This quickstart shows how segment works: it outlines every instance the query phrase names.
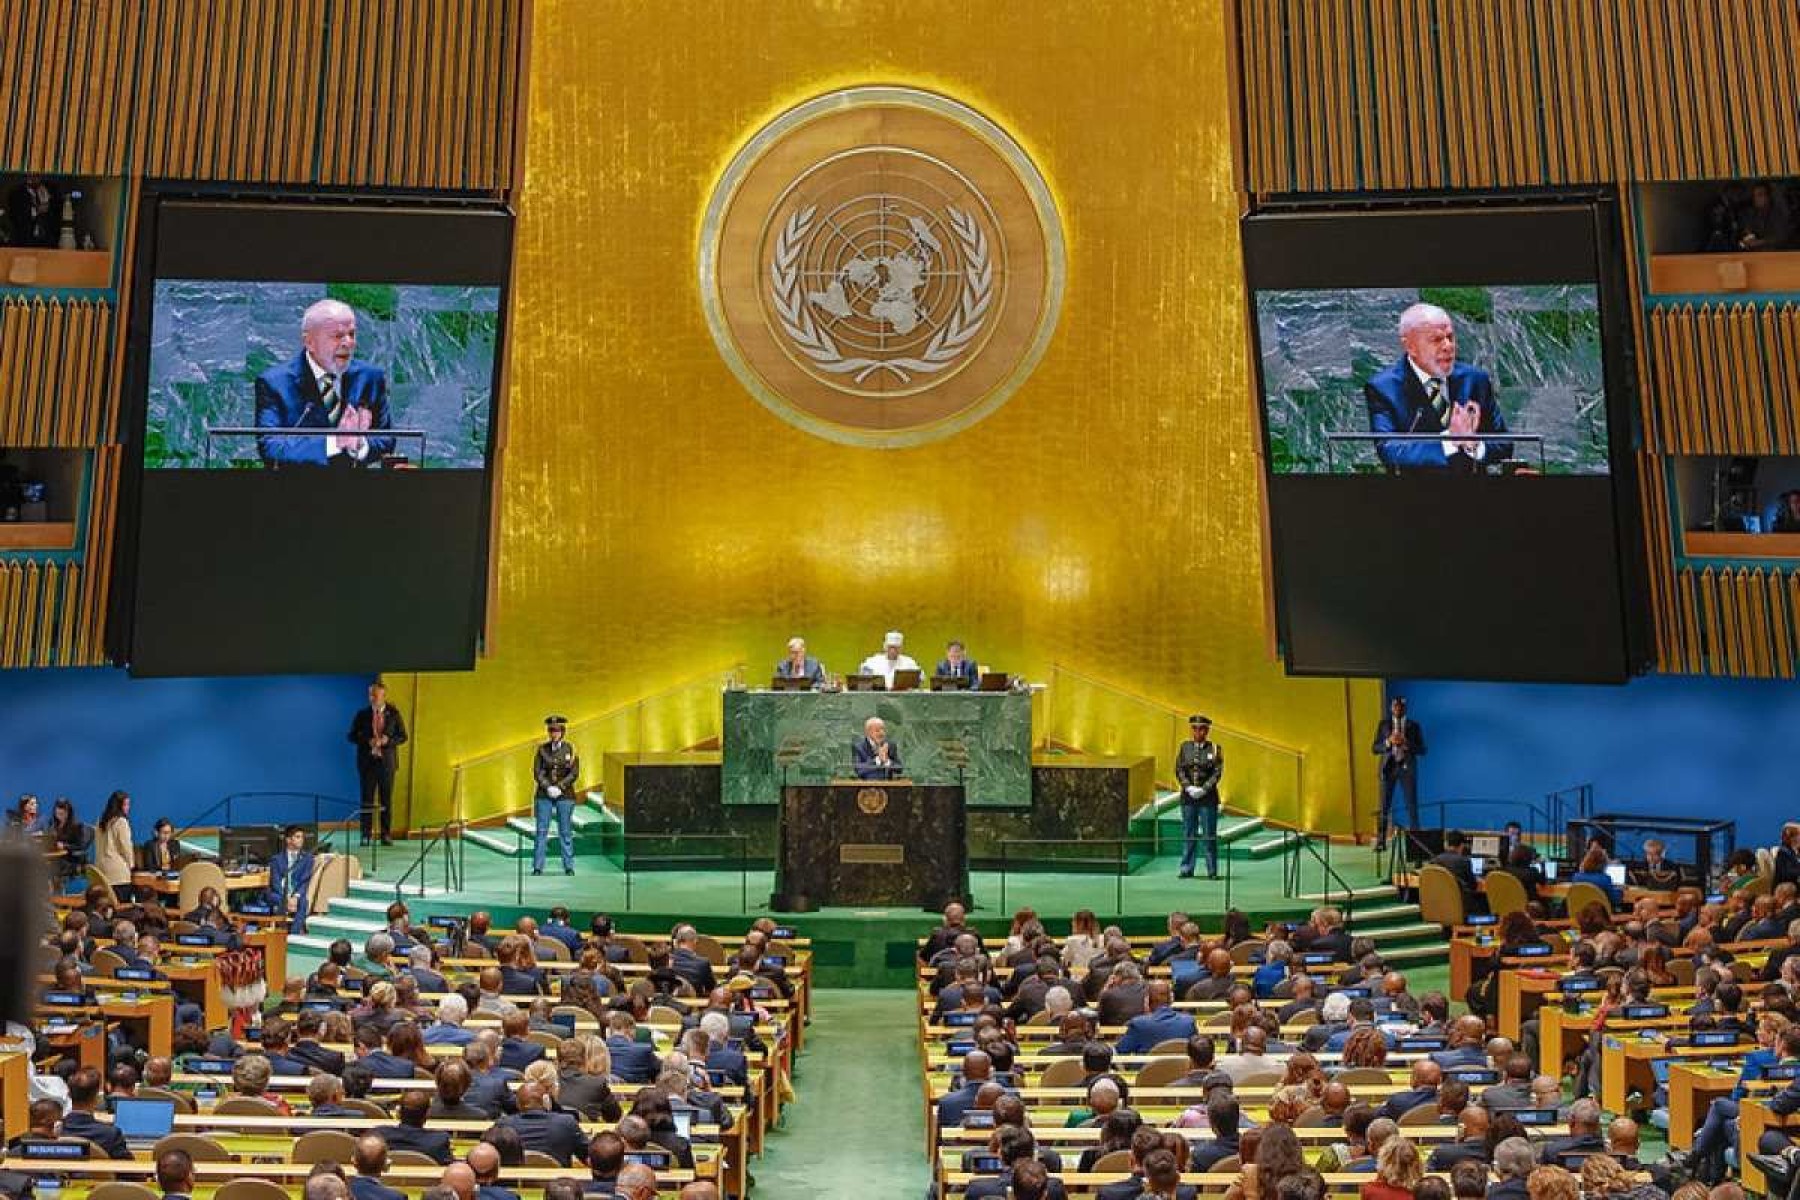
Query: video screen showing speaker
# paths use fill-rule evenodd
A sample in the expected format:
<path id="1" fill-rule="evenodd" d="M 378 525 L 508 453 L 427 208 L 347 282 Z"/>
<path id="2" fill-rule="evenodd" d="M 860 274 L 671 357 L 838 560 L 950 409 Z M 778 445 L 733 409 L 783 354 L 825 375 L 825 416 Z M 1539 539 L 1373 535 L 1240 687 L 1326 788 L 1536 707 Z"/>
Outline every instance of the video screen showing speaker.
<path id="1" fill-rule="evenodd" d="M 1555 200 L 1496 197 L 1469 207 L 1259 210 L 1242 223 L 1267 474 L 1278 631 L 1287 666 L 1293 673 L 1521 680 L 1621 681 L 1637 662 L 1640 621 L 1627 583 L 1634 555 L 1629 446 L 1630 358 L 1614 211 L 1601 197 Z"/>
<path id="2" fill-rule="evenodd" d="M 128 502 L 133 521 L 121 543 L 114 625 L 120 654 L 139 675 L 466 669 L 473 665 L 485 597 L 493 457 L 513 228 L 512 214 L 492 203 L 439 205 L 392 197 L 341 199 L 282 194 L 226 198 L 150 190 L 142 200 L 127 380 Z"/>

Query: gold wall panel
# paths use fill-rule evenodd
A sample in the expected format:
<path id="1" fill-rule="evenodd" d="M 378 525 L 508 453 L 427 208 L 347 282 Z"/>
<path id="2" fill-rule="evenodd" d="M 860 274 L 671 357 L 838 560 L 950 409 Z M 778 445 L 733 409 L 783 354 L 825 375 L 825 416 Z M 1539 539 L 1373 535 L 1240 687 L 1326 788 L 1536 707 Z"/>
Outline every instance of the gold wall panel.
<path id="1" fill-rule="evenodd" d="M 875 648 L 883 629 L 901 627 L 918 657 L 934 659 L 947 637 L 964 637 L 980 660 L 1043 677 L 1052 661 L 1307 752 L 1301 824 L 1343 828 L 1357 788 L 1373 789 L 1362 742 L 1376 718 L 1376 684 L 1287 679 L 1265 651 L 1258 481 L 1232 171 L 1225 18 L 1221 1 L 1140 4 L 1127 20 L 1100 20 L 1087 2 L 974 6 L 943 0 L 856 4 L 745 0 L 727 5 L 610 4 L 543 0 L 535 6 L 492 647 L 473 674 L 420 676 L 409 715 L 414 824 L 447 811 L 451 763 L 536 735 L 550 710 L 578 719 L 615 708 L 721 662 L 744 661 L 760 676 L 795 632 L 839 672 Z M 712 345 L 695 283 L 699 222 L 712 184 L 742 140 L 787 107 L 826 91 L 863 83 L 905 84 L 951 94 L 1009 129 L 1049 178 L 1068 234 L 1068 286 L 1058 332 L 1040 366 L 1003 409 L 931 447 L 878 451 L 835 445 L 783 424 L 739 386 Z"/>

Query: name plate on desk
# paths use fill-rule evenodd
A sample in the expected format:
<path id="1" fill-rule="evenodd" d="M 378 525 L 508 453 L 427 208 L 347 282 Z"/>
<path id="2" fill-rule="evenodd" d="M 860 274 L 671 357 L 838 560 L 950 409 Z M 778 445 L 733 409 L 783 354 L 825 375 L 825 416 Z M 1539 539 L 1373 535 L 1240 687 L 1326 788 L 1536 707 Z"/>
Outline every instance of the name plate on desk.
<path id="1" fill-rule="evenodd" d="M 868 844 L 844 843 L 839 846 L 839 862 L 852 864 L 899 865 L 905 863 L 905 846 L 900 844 Z"/>

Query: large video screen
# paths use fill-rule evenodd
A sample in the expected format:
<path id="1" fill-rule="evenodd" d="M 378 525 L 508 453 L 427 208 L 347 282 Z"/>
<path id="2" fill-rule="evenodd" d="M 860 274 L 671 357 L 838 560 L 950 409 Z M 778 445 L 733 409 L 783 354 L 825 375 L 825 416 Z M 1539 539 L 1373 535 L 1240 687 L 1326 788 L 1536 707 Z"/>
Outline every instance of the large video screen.
<path id="1" fill-rule="evenodd" d="M 474 662 L 485 596 L 497 401 L 513 223 L 510 213 L 491 205 L 432 206 L 394 197 L 331 200 L 295 195 L 227 199 L 150 191 L 142 206 L 127 385 L 128 427 L 135 444 L 135 519 L 122 543 L 114 626 L 120 654 L 139 675 L 336 672 L 465 669 Z"/>
<path id="2" fill-rule="evenodd" d="M 1631 559 L 1618 497 L 1629 462 L 1628 345 L 1605 248 L 1618 242 L 1608 208 L 1591 200 L 1578 203 L 1497 202 L 1481 207 L 1334 212 L 1306 209 L 1254 213 L 1243 226 L 1262 417 L 1279 636 L 1288 667 L 1296 673 L 1491 679 L 1618 680 L 1632 669 L 1637 623 L 1626 578 Z"/>
<path id="3" fill-rule="evenodd" d="M 353 469 L 480 469 L 486 459 L 499 323 L 500 288 L 340 281 L 319 283 L 159 279 L 155 282 L 144 464 L 148 469 L 338 467 Z"/>

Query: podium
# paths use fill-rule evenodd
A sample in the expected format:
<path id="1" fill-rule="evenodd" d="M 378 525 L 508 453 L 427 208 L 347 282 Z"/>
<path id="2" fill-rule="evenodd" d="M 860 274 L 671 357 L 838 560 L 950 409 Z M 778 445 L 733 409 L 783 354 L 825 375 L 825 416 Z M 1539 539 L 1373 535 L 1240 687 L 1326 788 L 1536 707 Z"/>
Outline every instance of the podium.
<path id="1" fill-rule="evenodd" d="M 777 911 L 808 912 L 824 906 L 905 906 L 937 911 L 953 899 L 967 900 L 967 854 L 963 787 L 951 784 L 917 784 L 907 780 L 838 779 L 825 784 L 788 785 L 782 792 L 776 880 L 770 906 Z"/>

